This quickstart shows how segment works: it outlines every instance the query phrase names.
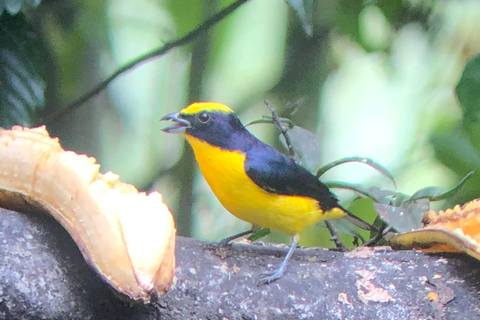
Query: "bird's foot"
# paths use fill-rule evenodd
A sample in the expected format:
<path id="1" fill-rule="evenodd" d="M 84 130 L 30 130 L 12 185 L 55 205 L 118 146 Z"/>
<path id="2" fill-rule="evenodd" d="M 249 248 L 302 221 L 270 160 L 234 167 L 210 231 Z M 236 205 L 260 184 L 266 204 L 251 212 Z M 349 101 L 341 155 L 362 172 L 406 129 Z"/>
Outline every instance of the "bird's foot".
<path id="1" fill-rule="evenodd" d="M 268 272 L 262 275 L 262 279 L 258 282 L 257 286 L 262 286 L 260 285 L 268 284 L 282 277 L 287 267 L 287 264 L 293 253 L 293 252 L 298 244 L 299 238 L 299 236 L 300 235 L 296 234 L 291 237 L 291 242 L 289 250 L 285 258 L 278 268 L 278 269 Z"/>
<path id="2" fill-rule="evenodd" d="M 285 269 L 283 265 L 282 264 L 279 268 L 272 271 L 269 271 L 263 274 L 261 274 L 262 279 L 258 282 L 257 286 L 268 284 L 276 280 L 280 279 L 283 275 L 285 271 Z"/>

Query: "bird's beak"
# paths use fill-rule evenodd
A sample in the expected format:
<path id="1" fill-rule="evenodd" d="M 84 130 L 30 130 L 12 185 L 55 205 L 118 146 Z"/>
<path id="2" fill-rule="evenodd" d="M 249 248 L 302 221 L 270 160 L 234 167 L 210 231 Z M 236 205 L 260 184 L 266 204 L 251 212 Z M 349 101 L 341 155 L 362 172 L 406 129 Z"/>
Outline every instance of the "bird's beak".
<path id="1" fill-rule="evenodd" d="M 176 123 L 173 126 L 167 127 L 161 130 L 167 133 L 185 133 L 186 129 L 191 127 L 189 126 L 191 126 L 190 122 L 182 118 L 181 118 L 179 113 L 172 113 L 167 115 L 160 119 L 160 121 L 172 121 Z"/>

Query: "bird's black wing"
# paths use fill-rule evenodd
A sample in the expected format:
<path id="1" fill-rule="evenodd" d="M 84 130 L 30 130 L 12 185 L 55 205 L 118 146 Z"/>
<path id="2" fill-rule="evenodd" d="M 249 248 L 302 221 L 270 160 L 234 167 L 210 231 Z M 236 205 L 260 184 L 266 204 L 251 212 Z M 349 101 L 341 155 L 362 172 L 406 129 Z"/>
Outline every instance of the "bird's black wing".
<path id="1" fill-rule="evenodd" d="M 293 195 L 309 197 L 318 200 L 320 208 L 325 211 L 339 206 L 336 198 L 324 184 L 318 180 L 315 176 L 292 160 L 275 149 L 265 144 L 262 144 L 251 149 L 246 153 L 245 170 L 249 178 L 256 184 L 266 191 L 277 194 L 286 195 Z"/>

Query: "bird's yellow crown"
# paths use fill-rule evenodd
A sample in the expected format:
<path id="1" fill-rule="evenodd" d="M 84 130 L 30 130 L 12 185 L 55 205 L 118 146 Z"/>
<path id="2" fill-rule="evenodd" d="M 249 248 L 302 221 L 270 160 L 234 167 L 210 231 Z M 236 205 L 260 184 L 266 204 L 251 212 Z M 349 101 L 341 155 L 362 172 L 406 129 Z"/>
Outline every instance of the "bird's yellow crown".
<path id="1" fill-rule="evenodd" d="M 212 102 L 196 102 L 181 110 L 180 113 L 185 115 L 190 114 L 195 114 L 200 112 L 201 111 L 214 112 L 233 113 L 233 110 L 227 106 L 223 104 Z"/>

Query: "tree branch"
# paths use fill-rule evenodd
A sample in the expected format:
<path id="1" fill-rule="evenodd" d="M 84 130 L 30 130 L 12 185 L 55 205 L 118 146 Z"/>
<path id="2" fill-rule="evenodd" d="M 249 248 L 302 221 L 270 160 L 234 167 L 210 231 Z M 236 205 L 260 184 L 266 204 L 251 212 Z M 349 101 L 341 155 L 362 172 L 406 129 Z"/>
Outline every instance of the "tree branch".
<path id="1" fill-rule="evenodd" d="M 191 41 L 215 25 L 243 4 L 249 0 L 238 0 L 216 14 L 196 28 L 184 36 L 171 42 L 168 42 L 163 46 L 145 54 L 137 58 L 120 68 L 105 80 L 101 82 L 91 90 L 66 107 L 48 116 L 44 119 L 44 123 L 47 124 L 54 122 L 76 109 L 103 90 L 114 80 L 119 76 L 142 63 L 165 54 L 172 49 L 183 45 Z"/>
<path id="2" fill-rule="evenodd" d="M 461 254 L 432 255 L 416 251 L 392 251 L 389 247 L 363 248 L 347 253 L 335 252 L 320 248 L 296 249 L 283 277 L 274 283 L 260 287 L 256 286 L 259 275 L 274 268 L 282 260 L 287 248 L 283 246 L 266 246 L 236 243 L 231 246 L 220 248 L 214 244 L 178 236 L 176 246 L 176 280 L 169 292 L 150 305 L 132 304 L 116 297 L 105 283 L 89 268 L 75 244 L 62 227 L 52 217 L 38 213 L 26 214 L 0 209 L 0 319 L 138 319 L 142 320 L 165 319 L 407 319 L 478 319 L 478 302 L 480 298 L 480 270 L 478 261 Z"/>

